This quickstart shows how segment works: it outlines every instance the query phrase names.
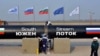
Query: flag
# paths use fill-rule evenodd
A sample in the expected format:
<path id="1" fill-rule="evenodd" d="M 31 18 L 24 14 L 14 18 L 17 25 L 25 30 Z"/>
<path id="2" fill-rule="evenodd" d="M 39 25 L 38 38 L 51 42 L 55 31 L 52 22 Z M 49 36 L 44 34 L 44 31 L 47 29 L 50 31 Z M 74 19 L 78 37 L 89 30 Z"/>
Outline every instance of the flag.
<path id="1" fill-rule="evenodd" d="M 79 14 L 79 7 L 77 7 L 68 15 L 71 16 L 77 14 Z"/>
<path id="2" fill-rule="evenodd" d="M 100 28 L 86 28 L 86 34 L 100 34 Z"/>
<path id="3" fill-rule="evenodd" d="M 0 35 L 4 35 L 4 31 L 5 29 L 4 28 L 0 28 Z"/>
<path id="4" fill-rule="evenodd" d="M 18 7 L 13 7 L 15 8 L 10 8 L 8 11 L 9 14 L 18 14 Z"/>
<path id="5" fill-rule="evenodd" d="M 33 14 L 33 7 L 29 7 L 31 8 L 27 8 L 24 12 L 25 15 L 28 15 Z"/>
<path id="6" fill-rule="evenodd" d="M 48 7 L 45 8 L 39 11 L 40 16 L 41 15 L 46 14 L 48 14 Z"/>
<path id="7" fill-rule="evenodd" d="M 62 7 L 60 8 L 59 8 L 54 11 L 54 15 L 63 14 L 64 14 L 64 8 Z"/>

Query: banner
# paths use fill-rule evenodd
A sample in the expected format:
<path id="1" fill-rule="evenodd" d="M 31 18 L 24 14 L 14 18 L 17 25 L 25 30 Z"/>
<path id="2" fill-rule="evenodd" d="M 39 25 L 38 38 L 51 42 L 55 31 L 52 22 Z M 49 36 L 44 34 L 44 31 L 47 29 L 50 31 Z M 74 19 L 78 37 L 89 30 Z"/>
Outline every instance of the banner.
<path id="1" fill-rule="evenodd" d="M 64 14 L 64 7 L 60 7 L 62 8 L 59 8 L 54 11 L 54 15 L 63 14 Z"/>
<path id="2" fill-rule="evenodd" d="M 25 15 L 28 15 L 33 14 L 33 7 L 29 7 L 31 8 L 27 8 L 24 12 Z"/>
<path id="3" fill-rule="evenodd" d="M 48 7 L 45 8 L 39 11 L 40 16 L 41 15 L 48 14 Z"/>
<path id="4" fill-rule="evenodd" d="M 18 7 L 12 7 L 14 8 L 10 8 L 8 11 L 9 14 L 18 14 Z"/>
<path id="5" fill-rule="evenodd" d="M 77 7 L 68 15 L 71 16 L 77 14 L 79 14 L 79 7 Z"/>

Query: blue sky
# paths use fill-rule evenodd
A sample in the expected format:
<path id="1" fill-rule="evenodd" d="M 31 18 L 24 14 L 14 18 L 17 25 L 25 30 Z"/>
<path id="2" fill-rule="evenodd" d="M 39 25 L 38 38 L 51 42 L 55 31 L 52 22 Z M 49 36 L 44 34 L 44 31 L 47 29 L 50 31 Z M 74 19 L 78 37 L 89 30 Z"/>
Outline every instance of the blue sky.
<path id="1" fill-rule="evenodd" d="M 95 20 L 100 20 L 100 10 L 99 12 L 100 8 L 100 0 L 0 0 L 0 18 L 1 20 L 10 21 L 35 21 L 33 20 L 38 21 L 45 21 L 50 19 L 51 21 L 60 20 L 64 20 L 68 21 L 73 20 L 79 20 L 79 19 L 78 15 L 69 16 L 69 13 L 72 11 L 78 6 L 80 7 L 80 20 L 90 20 L 89 12 L 95 13 L 92 15 L 92 19 Z M 8 11 L 10 8 L 17 7 L 15 6 L 19 6 L 19 18 L 17 14 L 9 14 Z M 26 8 L 30 8 L 28 7 L 33 7 L 34 9 L 34 14 L 32 15 L 27 15 L 29 16 L 24 15 L 24 12 Z M 61 8 L 59 7 L 64 7 L 64 14 L 65 15 L 61 14 L 54 16 L 53 12 L 58 8 Z M 44 8 L 47 7 L 49 8 L 49 13 L 50 11 L 49 15 L 39 15 L 39 11 Z"/>

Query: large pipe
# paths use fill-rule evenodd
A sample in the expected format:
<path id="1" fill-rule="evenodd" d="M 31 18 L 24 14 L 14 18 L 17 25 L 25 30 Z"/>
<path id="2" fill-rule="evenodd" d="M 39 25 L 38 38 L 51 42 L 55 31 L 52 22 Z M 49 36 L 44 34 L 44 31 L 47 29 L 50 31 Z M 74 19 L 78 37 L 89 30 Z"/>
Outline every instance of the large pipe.
<path id="1" fill-rule="evenodd" d="M 31 38 L 37 37 L 41 37 L 42 34 L 46 32 L 47 34 L 48 33 L 49 38 L 55 38 L 53 37 L 63 38 L 67 37 L 72 38 L 91 38 L 95 36 L 100 37 L 100 25 L 53 25 L 47 26 L 46 30 L 45 31 L 45 26 L 43 25 L 6 25 L 4 26 L 0 26 L 0 39 L 20 39 L 24 37 L 33 37 Z M 47 32 L 46 31 L 47 29 Z"/>

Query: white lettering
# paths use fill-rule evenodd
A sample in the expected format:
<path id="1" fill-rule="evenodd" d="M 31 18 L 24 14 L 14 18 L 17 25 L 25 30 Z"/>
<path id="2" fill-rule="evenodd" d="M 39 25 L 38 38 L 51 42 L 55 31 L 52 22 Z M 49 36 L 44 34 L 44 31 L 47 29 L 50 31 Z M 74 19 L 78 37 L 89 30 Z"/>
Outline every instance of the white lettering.
<path id="1" fill-rule="evenodd" d="M 32 32 L 32 35 L 36 35 L 36 32 Z"/>
<path id="2" fill-rule="evenodd" d="M 70 35 L 68 36 L 75 35 L 76 35 L 76 32 L 56 32 L 56 35 L 60 35 L 58 36 L 62 35 L 60 36 L 66 35 Z"/>
<path id="3" fill-rule="evenodd" d="M 16 36 L 31 36 L 36 35 L 36 32 L 16 32 Z"/>
<path id="4" fill-rule="evenodd" d="M 22 27 L 21 30 L 24 31 L 36 31 L 36 28 L 28 28 Z"/>
<path id="5" fill-rule="evenodd" d="M 20 35 L 18 36 L 22 35 L 21 32 L 16 32 L 16 35 Z"/>
<path id="6" fill-rule="evenodd" d="M 62 28 L 58 27 L 57 26 L 56 31 L 74 31 L 74 28 Z"/>
<path id="7" fill-rule="evenodd" d="M 56 35 L 60 35 L 60 32 L 56 32 Z"/>
<path id="8" fill-rule="evenodd" d="M 60 32 L 61 35 L 64 35 L 64 32 Z"/>

